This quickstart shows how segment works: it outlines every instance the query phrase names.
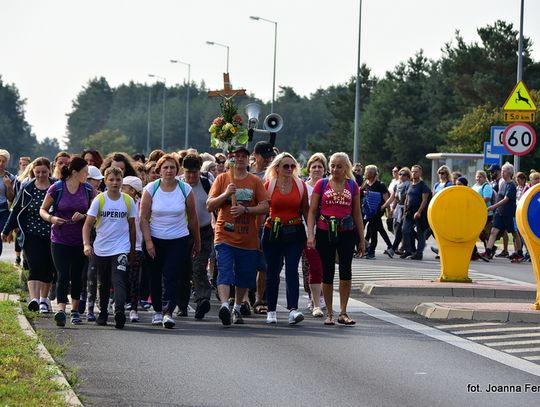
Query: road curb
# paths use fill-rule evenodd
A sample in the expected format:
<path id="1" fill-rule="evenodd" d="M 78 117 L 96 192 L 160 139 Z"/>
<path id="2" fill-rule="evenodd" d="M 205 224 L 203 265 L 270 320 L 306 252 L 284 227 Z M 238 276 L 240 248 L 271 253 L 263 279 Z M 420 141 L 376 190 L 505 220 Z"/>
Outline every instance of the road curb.
<path id="1" fill-rule="evenodd" d="M 472 286 L 467 283 L 450 285 L 451 283 L 428 282 L 419 279 L 418 284 L 402 284 L 396 285 L 390 280 L 384 283 L 360 283 L 358 287 L 353 288 L 353 292 L 357 292 L 369 295 L 395 295 L 418 296 L 457 297 L 488 298 L 505 298 L 529 300 L 534 300 L 536 297 L 536 291 L 532 289 L 526 289 L 515 286 L 509 287 L 483 286 L 485 287 Z"/>
<path id="2" fill-rule="evenodd" d="M 421 303 L 415 307 L 414 312 L 428 319 L 437 319 L 441 320 L 450 319 L 459 319 L 479 321 L 513 322 L 540 323 L 540 311 L 527 310 L 532 305 L 529 303 L 513 303 L 509 304 L 501 303 L 494 304 L 486 303 L 469 304 L 451 303 Z M 490 306 L 496 309 L 489 309 Z"/>
<path id="3" fill-rule="evenodd" d="M 60 384 L 65 388 L 61 391 L 68 406 L 84 406 L 65 377 L 52 356 L 40 340 L 35 331 L 27 319 L 20 307 L 19 296 L 2 294 L 0 297 L 5 300 L 6 299 L 10 300 L 19 304 L 17 308 L 17 319 L 20 326 L 24 333 L 37 341 L 37 351 L 39 356 L 49 364 L 54 374 L 52 379 Z"/>

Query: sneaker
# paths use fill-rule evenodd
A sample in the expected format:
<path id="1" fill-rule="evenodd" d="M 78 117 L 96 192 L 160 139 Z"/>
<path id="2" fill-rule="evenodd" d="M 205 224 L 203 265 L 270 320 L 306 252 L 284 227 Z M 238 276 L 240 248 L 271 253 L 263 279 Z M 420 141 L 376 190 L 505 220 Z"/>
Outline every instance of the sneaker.
<path id="1" fill-rule="evenodd" d="M 308 299 L 307 309 L 311 312 L 313 311 L 314 307 L 313 305 L 313 301 L 310 299 Z"/>
<path id="2" fill-rule="evenodd" d="M 315 307 L 312 312 L 312 316 L 316 318 L 319 318 L 324 316 L 324 314 L 321 309 L 322 308 L 316 307 Z"/>
<path id="3" fill-rule="evenodd" d="M 512 261 L 510 262 L 515 263 L 519 263 L 524 261 L 524 256 L 518 254 L 510 260 Z"/>
<path id="4" fill-rule="evenodd" d="M 138 314 L 136 310 L 131 310 L 129 315 L 130 319 L 130 322 L 139 322 L 139 319 Z"/>
<path id="5" fill-rule="evenodd" d="M 243 316 L 250 316 L 251 314 L 251 310 L 250 306 L 248 302 L 242 302 L 241 306 L 240 307 L 240 314 Z"/>
<path id="6" fill-rule="evenodd" d="M 56 298 L 56 283 L 52 283 L 49 290 L 48 297 L 50 301 L 54 301 Z"/>
<path id="7" fill-rule="evenodd" d="M 41 302 L 39 305 L 39 313 L 42 314 L 49 313 L 49 307 L 47 302 Z"/>
<path id="8" fill-rule="evenodd" d="M 505 258 L 509 257 L 509 255 L 508 251 L 503 250 L 498 254 L 494 256 L 497 258 Z M 496 250 L 493 250 L 493 254 L 495 251 Z"/>
<path id="9" fill-rule="evenodd" d="M 21 257 L 19 256 L 17 256 L 15 261 L 14 265 L 19 266 L 20 266 L 21 262 Z"/>
<path id="10" fill-rule="evenodd" d="M 393 258 L 395 254 L 394 250 L 392 248 L 388 248 L 388 249 L 384 251 L 384 255 L 385 254 L 389 256 L 389 258 Z"/>
<path id="11" fill-rule="evenodd" d="M 71 324 L 76 325 L 83 323 L 78 312 L 73 312 L 72 310 L 71 315 Z"/>
<path id="12" fill-rule="evenodd" d="M 96 321 L 96 317 L 93 311 L 88 311 L 86 316 L 87 322 L 94 322 Z"/>
<path id="13" fill-rule="evenodd" d="M 406 259 L 406 258 L 411 256 L 413 254 L 409 252 L 404 252 L 400 255 L 400 259 Z"/>
<path id="14" fill-rule="evenodd" d="M 513 252 L 512 254 L 507 257 L 511 260 L 512 260 L 517 257 L 519 256 L 523 257 L 517 252 Z"/>
<path id="15" fill-rule="evenodd" d="M 54 320 L 57 326 L 62 327 L 64 327 L 66 322 L 66 316 L 65 311 L 61 310 L 60 310 L 56 312 L 54 316 Z"/>
<path id="16" fill-rule="evenodd" d="M 79 302 L 78 308 L 78 312 L 79 314 L 83 314 L 85 312 L 86 306 L 86 300 L 82 299 Z"/>
<path id="17" fill-rule="evenodd" d="M 201 320 L 204 318 L 205 314 L 209 312 L 211 307 L 210 302 L 208 299 L 203 299 L 198 302 L 195 313 L 195 319 Z"/>
<path id="18" fill-rule="evenodd" d="M 114 316 L 115 324 L 115 328 L 118 329 L 123 329 L 125 325 L 126 319 L 125 313 L 122 311 L 117 311 Z"/>
<path id="19" fill-rule="evenodd" d="M 177 316 L 182 317 L 187 317 L 188 315 L 188 310 L 187 306 L 185 307 L 179 307 L 179 309 L 177 313 Z"/>
<path id="20" fill-rule="evenodd" d="M 304 316 L 300 311 L 296 310 L 291 310 L 289 314 L 289 316 L 288 320 L 290 325 L 296 324 L 299 323 L 304 320 Z"/>
<path id="21" fill-rule="evenodd" d="M 364 257 L 365 259 L 370 260 L 376 260 L 375 254 L 366 254 Z"/>
<path id="22" fill-rule="evenodd" d="M 439 249 L 437 247 L 431 246 L 430 247 L 430 248 L 433 253 L 438 255 L 439 253 Z"/>
<path id="23" fill-rule="evenodd" d="M 163 322 L 163 314 L 160 312 L 155 312 L 152 318 L 152 325 L 157 326 L 157 325 L 161 325 Z"/>
<path id="24" fill-rule="evenodd" d="M 28 305 L 28 309 L 35 312 L 39 311 L 40 306 L 39 302 L 37 298 L 35 298 L 31 300 Z"/>
<path id="25" fill-rule="evenodd" d="M 421 260 L 423 259 L 423 255 L 419 253 L 415 253 L 415 254 L 408 257 L 409 259 L 414 260 Z"/>
<path id="26" fill-rule="evenodd" d="M 219 311 L 218 315 L 221 321 L 224 326 L 228 326 L 231 325 L 231 313 L 229 308 L 225 306 L 222 306 Z"/>
<path id="27" fill-rule="evenodd" d="M 107 313 L 102 312 L 101 311 L 96 320 L 96 324 L 101 326 L 105 326 L 107 325 L 108 315 Z"/>
<path id="28" fill-rule="evenodd" d="M 114 308 L 113 307 L 114 301 L 111 299 L 109 299 L 109 301 L 107 311 L 110 315 L 111 314 L 114 312 Z"/>
<path id="29" fill-rule="evenodd" d="M 172 329 L 175 325 L 175 321 L 174 320 L 169 314 L 165 314 L 163 317 L 163 327 L 168 329 Z"/>
<path id="30" fill-rule="evenodd" d="M 244 324 L 244 319 L 243 321 L 242 313 L 235 310 L 233 312 L 233 324 Z"/>
<path id="31" fill-rule="evenodd" d="M 275 311 L 268 311 L 267 314 L 267 318 L 266 323 L 269 324 L 277 324 L 277 312 Z"/>

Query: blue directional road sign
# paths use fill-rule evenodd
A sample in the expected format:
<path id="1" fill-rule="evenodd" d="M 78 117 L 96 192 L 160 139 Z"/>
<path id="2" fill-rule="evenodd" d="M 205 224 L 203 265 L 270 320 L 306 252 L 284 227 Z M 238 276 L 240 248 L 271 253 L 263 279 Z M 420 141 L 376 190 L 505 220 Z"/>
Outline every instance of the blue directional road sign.
<path id="1" fill-rule="evenodd" d="M 503 134 L 507 126 L 491 126 L 491 142 L 490 140 L 491 148 L 491 153 L 495 154 L 504 155 L 512 155 L 512 153 L 507 150 L 504 145 L 503 140 Z"/>
<path id="2" fill-rule="evenodd" d="M 484 165 L 499 164 L 500 164 L 501 160 L 501 156 L 497 154 L 493 154 L 491 150 L 491 144 L 487 142 L 484 142 Z"/>
<path id="3" fill-rule="evenodd" d="M 538 239 L 540 239 L 540 192 L 537 192 L 531 199 L 529 204 L 527 208 L 527 217 L 528 225 L 531 231 L 536 237 Z"/>

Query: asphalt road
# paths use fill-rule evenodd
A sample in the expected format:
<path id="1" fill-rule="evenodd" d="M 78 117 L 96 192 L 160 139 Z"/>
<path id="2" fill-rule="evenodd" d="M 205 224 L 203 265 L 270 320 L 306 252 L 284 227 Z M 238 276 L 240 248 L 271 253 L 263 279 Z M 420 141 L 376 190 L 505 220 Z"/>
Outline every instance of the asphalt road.
<path id="1" fill-rule="evenodd" d="M 320 405 L 361 406 L 478 406 L 537 405 L 540 388 L 534 393 L 526 384 L 540 386 L 540 365 L 510 356 L 452 334 L 410 312 L 419 299 L 412 297 L 397 297 L 376 298 L 359 295 L 350 302 L 351 315 L 358 323 L 353 327 L 324 327 L 322 320 L 309 317 L 296 327 L 287 325 L 285 308 L 278 308 L 278 326 L 266 326 L 264 316 L 246 317 L 246 325 L 224 328 L 217 317 L 217 302 L 204 321 L 195 321 L 192 313 L 189 318 L 177 319 L 177 328 L 170 330 L 150 326 L 151 313 L 141 311 L 142 321 L 137 324 L 128 323 L 124 330 L 87 324 L 60 329 L 53 325 L 52 315 L 36 319 L 35 328 L 67 346 L 62 362 L 77 369 L 80 382 L 74 387 L 86 405 L 111 406 L 311 406 Z M 515 264 L 499 259 L 489 263 L 473 262 L 470 269 L 476 272 L 527 282 L 535 282 L 530 264 Z M 378 251 L 378 261 L 354 260 L 357 265 L 370 264 L 379 271 L 396 267 L 407 274 L 438 269 L 438 263 L 427 252 L 424 262 L 389 259 Z M 489 392 L 488 387 L 493 386 L 508 386 L 505 392 Z M 285 291 L 282 283 L 279 304 L 284 305 Z M 9 245 L 3 258 L 10 259 Z"/>

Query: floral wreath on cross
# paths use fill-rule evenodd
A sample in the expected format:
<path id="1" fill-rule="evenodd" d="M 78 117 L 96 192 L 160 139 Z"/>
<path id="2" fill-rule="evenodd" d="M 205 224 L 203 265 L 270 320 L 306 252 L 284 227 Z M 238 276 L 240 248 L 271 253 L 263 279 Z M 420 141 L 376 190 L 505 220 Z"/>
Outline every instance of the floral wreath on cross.
<path id="1" fill-rule="evenodd" d="M 215 118 L 208 130 L 211 136 L 211 147 L 215 148 L 219 148 L 230 153 L 234 150 L 234 147 L 248 142 L 248 133 L 243 124 L 243 120 L 240 114 L 238 114 L 236 106 L 232 98 L 224 98 L 220 105 L 221 115 Z"/>

